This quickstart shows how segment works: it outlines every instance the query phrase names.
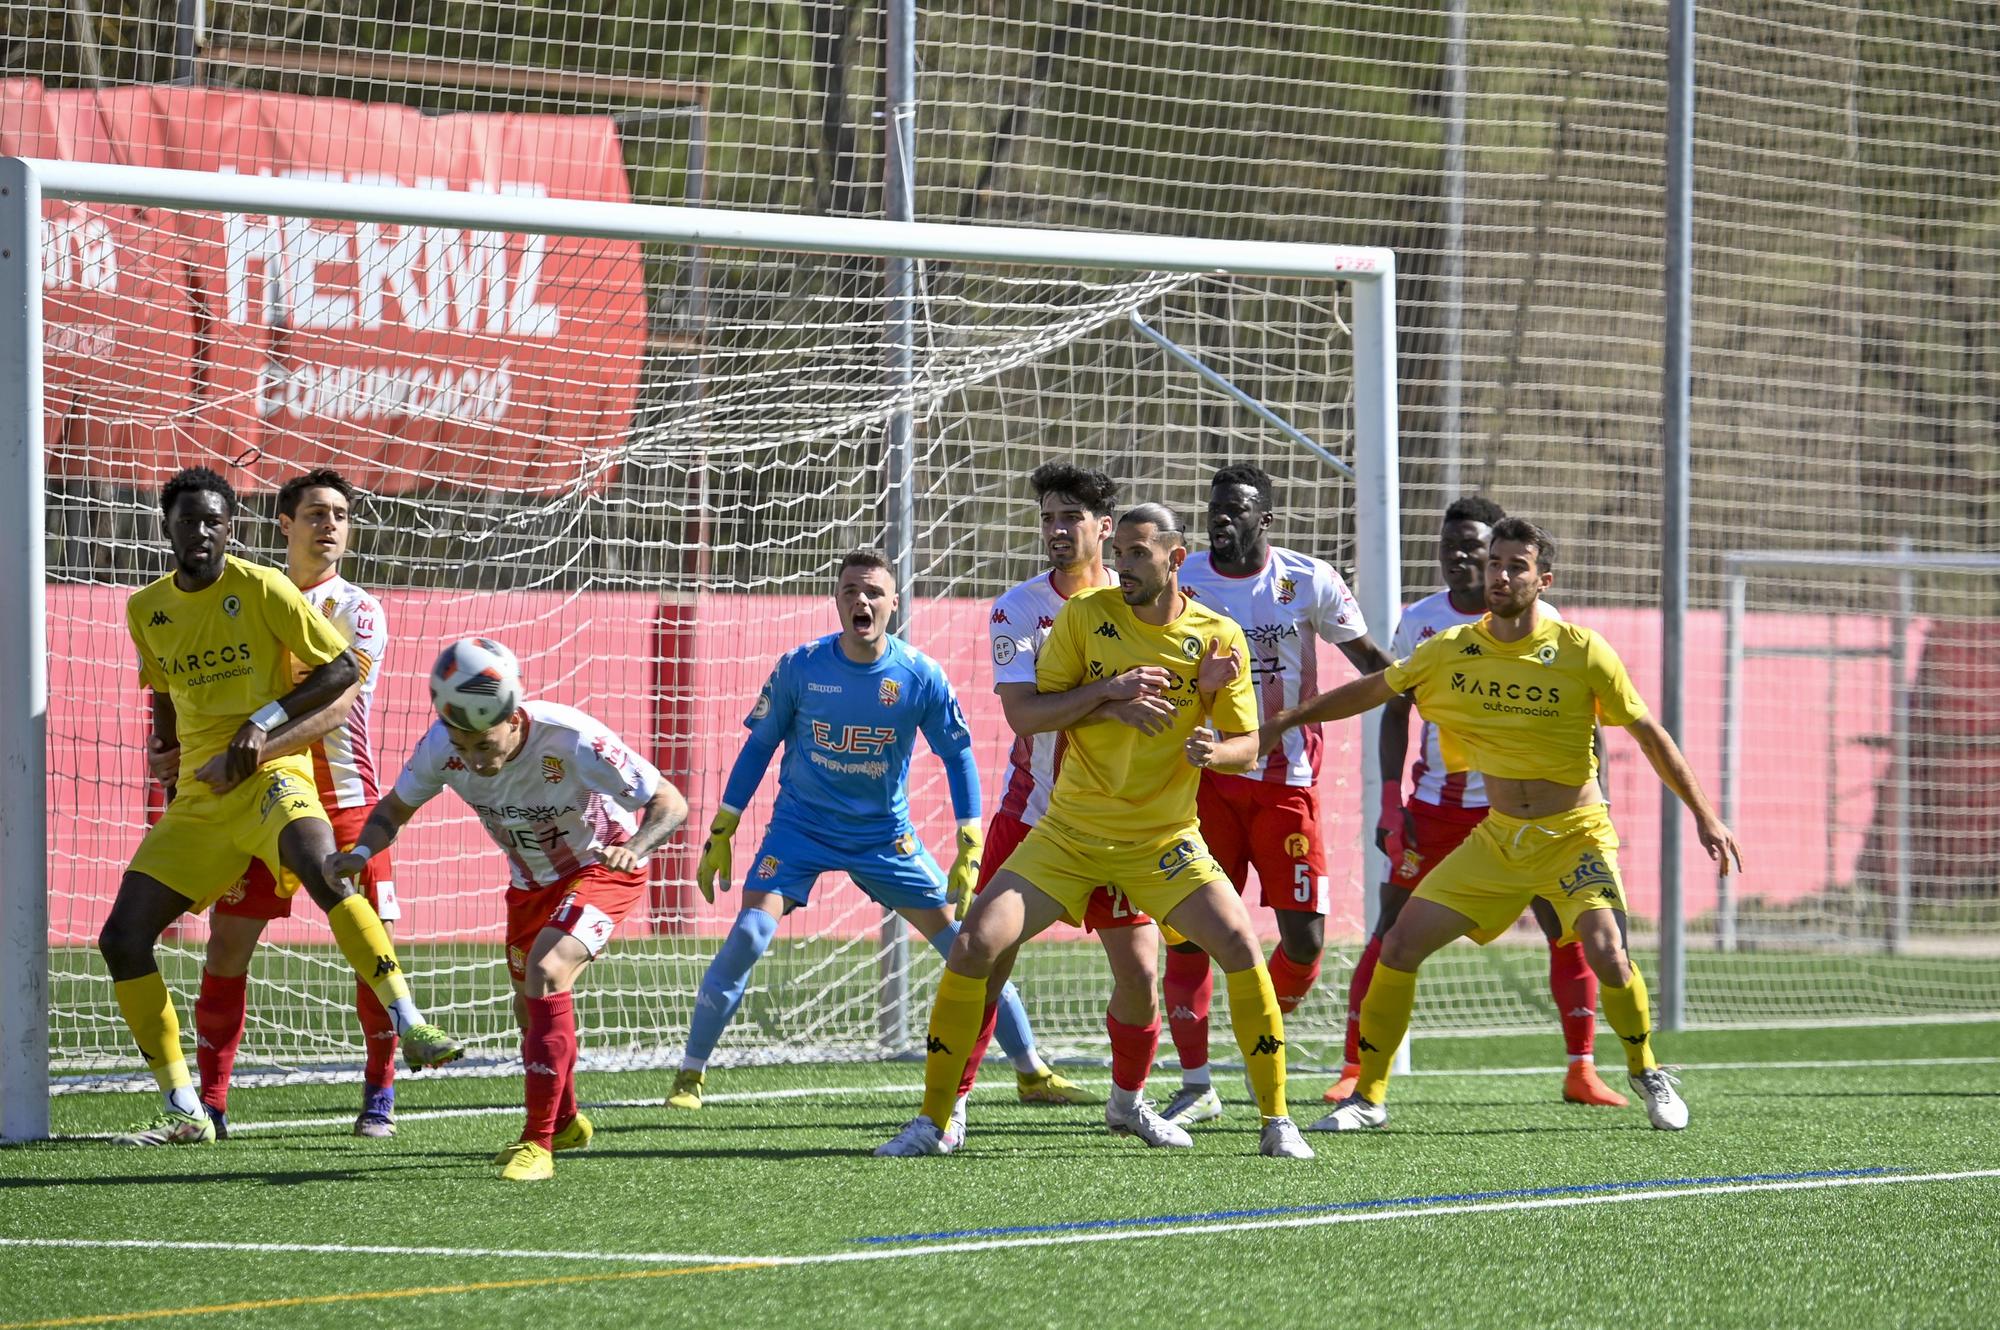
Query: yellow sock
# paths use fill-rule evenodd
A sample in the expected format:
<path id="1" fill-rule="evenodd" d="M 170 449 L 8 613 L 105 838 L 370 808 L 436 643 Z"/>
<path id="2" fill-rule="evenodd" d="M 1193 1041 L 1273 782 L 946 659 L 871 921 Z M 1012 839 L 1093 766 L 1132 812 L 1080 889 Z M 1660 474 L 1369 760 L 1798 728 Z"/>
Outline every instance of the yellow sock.
<path id="1" fill-rule="evenodd" d="M 1621 1039 L 1629 1072 L 1635 1076 L 1658 1065 L 1650 1043 L 1649 995 L 1643 976 L 1634 963 L 1629 986 L 1620 988 L 1600 982 L 1600 1000 L 1606 1019 Z"/>
<path id="2" fill-rule="evenodd" d="M 327 912 L 328 922 L 344 956 L 386 1009 L 398 1001 L 408 999 L 410 994 L 388 934 L 376 912 L 364 896 L 357 893 L 342 900 Z"/>
<path id="3" fill-rule="evenodd" d="M 1286 1116 L 1286 1066 L 1283 1018 L 1267 967 L 1261 960 L 1252 968 L 1224 975 L 1230 1008 L 1232 1026 L 1263 1117 Z"/>
<path id="4" fill-rule="evenodd" d="M 972 1047 L 978 1037 L 986 1005 L 987 980 L 958 974 L 948 969 L 943 970 L 934 1002 L 928 1031 L 924 1097 L 921 1112 L 942 1129 L 950 1117 Z"/>
<path id="5" fill-rule="evenodd" d="M 1385 1101 L 1391 1064 L 1407 1032 L 1414 1006 L 1417 975 L 1415 971 L 1400 971 L 1378 961 L 1359 1014 L 1359 1050 L 1360 1070 L 1355 1092 L 1378 1106 Z"/>
<path id="6" fill-rule="evenodd" d="M 162 1091 L 170 1095 L 176 1090 L 190 1087 L 192 1083 L 181 1047 L 177 1014 L 161 975 L 156 971 L 138 978 L 114 983 L 116 1001 L 139 1050 Z"/>

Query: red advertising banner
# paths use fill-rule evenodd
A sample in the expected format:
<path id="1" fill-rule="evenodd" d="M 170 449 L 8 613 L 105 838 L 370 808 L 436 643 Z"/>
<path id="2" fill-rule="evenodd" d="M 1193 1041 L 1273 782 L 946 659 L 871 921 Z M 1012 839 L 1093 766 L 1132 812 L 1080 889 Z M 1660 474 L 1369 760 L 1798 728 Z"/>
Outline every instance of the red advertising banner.
<path id="1" fill-rule="evenodd" d="M 629 242 L 482 233 L 462 229 L 49 203 L 44 274 L 50 472 L 147 484 L 182 464 L 235 462 L 267 482 L 259 457 L 281 459 L 283 469 L 336 464 L 367 489 L 397 493 L 434 481 L 548 491 L 593 482 L 629 428 L 645 346 L 646 307 L 640 247 Z M 33 80 L 0 81 L 0 154 L 536 197 L 623 201 L 629 198 L 619 142 L 607 117 L 422 114 L 408 108 L 195 88 L 47 89 Z"/>

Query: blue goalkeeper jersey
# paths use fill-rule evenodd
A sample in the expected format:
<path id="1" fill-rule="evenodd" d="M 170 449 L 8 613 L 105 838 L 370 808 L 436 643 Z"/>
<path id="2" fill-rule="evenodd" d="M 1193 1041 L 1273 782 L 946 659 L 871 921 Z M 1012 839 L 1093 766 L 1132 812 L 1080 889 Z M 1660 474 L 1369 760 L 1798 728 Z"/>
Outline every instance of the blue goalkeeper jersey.
<path id="1" fill-rule="evenodd" d="M 861 850 L 881 846 L 911 832 L 906 780 L 919 731 L 945 764 L 955 813 L 962 822 L 979 818 L 980 798 L 968 727 L 953 687 L 935 661 L 891 635 L 881 660 L 861 665 L 845 656 L 835 632 L 782 655 L 744 723 L 750 735 L 734 766 L 722 800 L 737 810 L 747 806 L 780 742 L 784 748 L 773 820 L 804 827 L 824 843 Z"/>

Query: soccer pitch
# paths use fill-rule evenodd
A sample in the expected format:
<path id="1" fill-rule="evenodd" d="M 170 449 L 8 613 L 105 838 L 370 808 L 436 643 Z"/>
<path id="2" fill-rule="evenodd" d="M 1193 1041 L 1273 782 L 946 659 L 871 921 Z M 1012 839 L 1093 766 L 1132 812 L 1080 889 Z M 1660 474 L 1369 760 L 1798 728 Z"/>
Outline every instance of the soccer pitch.
<path id="1" fill-rule="evenodd" d="M 919 1068 L 899 1063 L 718 1071 L 700 1114 L 664 1109 L 668 1073 L 585 1074 L 580 1088 L 598 1131 L 589 1151 L 562 1155 L 552 1184 L 501 1188 L 487 1159 L 519 1126 L 516 1080 L 404 1078 L 398 1138 L 368 1142 L 350 1137 L 351 1085 L 238 1090 L 235 1137 L 211 1148 L 124 1151 L 77 1135 L 117 1129 L 151 1107 L 150 1095 L 72 1095 L 55 1101 L 57 1141 L 0 1151 L 0 1327 L 115 1324 L 264 1325 L 1016 1325 L 1097 1327 L 1160 1320 L 1263 1326 L 1335 1321 L 1470 1325 L 1993 1324 L 2000 1321 L 2000 1023 L 1793 1031 L 1693 1032 L 1662 1037 L 1665 1053 L 1681 1062 L 1694 1125 L 1679 1135 L 1650 1131 L 1642 1114 L 1563 1105 L 1548 1035 L 1423 1040 L 1418 1072 L 1395 1085 L 1388 1131 L 1314 1140 L 1319 1158 L 1296 1165 L 1255 1156 L 1254 1118 L 1235 1079 L 1230 1116 L 1196 1129 L 1193 1151 L 1156 1152 L 1103 1133 L 1098 1108 L 1023 1108 L 1001 1066 L 983 1078 L 964 1152 L 941 1160 L 876 1160 L 867 1153 L 914 1112 Z M 1307 1072 L 1295 1080 L 1299 1117 L 1311 1117 L 1326 1078 Z"/>

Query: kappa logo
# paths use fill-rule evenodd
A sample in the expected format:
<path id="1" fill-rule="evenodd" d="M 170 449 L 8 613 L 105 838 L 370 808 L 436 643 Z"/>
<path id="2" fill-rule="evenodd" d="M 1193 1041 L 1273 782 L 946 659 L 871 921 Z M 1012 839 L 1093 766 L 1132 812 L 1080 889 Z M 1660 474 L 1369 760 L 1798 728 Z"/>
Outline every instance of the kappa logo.
<path id="1" fill-rule="evenodd" d="M 156 610 L 149 621 L 149 626 L 154 627 L 171 625 L 171 618 L 162 610 Z"/>
<path id="2" fill-rule="evenodd" d="M 1595 850 L 1586 850 L 1574 870 L 1559 880 L 1558 884 L 1568 897 L 1595 890 L 1609 896 L 1616 883 L 1616 870 Z"/>
<path id="3" fill-rule="evenodd" d="M 1649 1033 L 1644 1033 L 1634 1036 L 1619 1036 L 1626 1042 L 1634 1046 L 1639 1046 L 1644 1044 L 1649 1037 Z"/>
<path id="4" fill-rule="evenodd" d="M 1294 579 L 1289 577 L 1281 577 L 1276 580 L 1278 604 L 1288 605 L 1293 602 L 1296 594 L 1296 583 Z"/>
<path id="5" fill-rule="evenodd" d="M 1120 640 L 1120 635 L 1115 626 L 1109 620 L 1099 624 L 1094 631 L 1097 635 L 1116 640 Z"/>
<path id="6" fill-rule="evenodd" d="M 1437 629 L 1433 626 L 1426 625 L 1420 632 L 1418 639 L 1421 642 L 1429 639 L 1436 635 Z"/>
<path id="7" fill-rule="evenodd" d="M 1296 859 L 1304 859 L 1310 851 L 1310 840 L 1308 836 L 1302 833 L 1293 833 L 1288 835 L 1284 843 L 1284 849 L 1287 856 Z"/>
<path id="8" fill-rule="evenodd" d="M 1364 1037 L 1359 1037 L 1357 1045 L 1358 1051 L 1375 1053 L 1380 1051 L 1377 1047 L 1371 1043 Z"/>
<path id="9" fill-rule="evenodd" d="M 454 755 L 445 762 L 444 767 L 445 771 L 457 771 L 462 772 L 468 769 L 460 757 Z"/>
<path id="10" fill-rule="evenodd" d="M 883 707 L 893 707 L 899 701 L 901 690 L 901 683 L 893 679 L 885 679 L 881 682 L 878 692 L 878 699 Z"/>
<path id="11" fill-rule="evenodd" d="M 993 612 L 991 618 L 991 623 L 997 625 L 1009 624 L 1010 620 L 1006 612 L 1003 608 L 996 607 Z"/>
<path id="12" fill-rule="evenodd" d="M 1192 1009 L 1184 1006 L 1170 1008 L 1169 1015 L 1169 1020 L 1197 1020 L 1202 1018 Z"/>
<path id="13" fill-rule="evenodd" d="M 1044 630 L 1051 629 L 1054 625 L 1054 620 L 1052 616 L 1043 615 L 1038 617 L 1037 622 L 1037 628 Z"/>
<path id="14" fill-rule="evenodd" d="M 951 1050 L 947 1044 L 935 1035 L 929 1035 L 927 1039 L 926 1048 L 928 1054 L 950 1054 Z"/>
<path id="15" fill-rule="evenodd" d="M 766 855 L 760 862 L 756 870 L 756 876 L 760 879 L 768 880 L 775 876 L 781 863 L 775 856 Z"/>
<path id="16" fill-rule="evenodd" d="M 559 784 L 565 779 L 566 771 L 563 762 L 558 756 L 552 754 L 543 756 L 542 763 L 542 773 L 544 781 L 551 784 Z"/>
<path id="17" fill-rule="evenodd" d="M 374 972 L 374 977 L 380 979 L 399 972 L 400 967 L 395 957 L 391 955 L 377 956 Z"/>
<path id="18" fill-rule="evenodd" d="M 1285 1041 L 1269 1034 L 1261 1035 L 1251 1050 L 1252 1055 L 1264 1055 L 1269 1056 L 1278 1054 L 1285 1047 Z"/>
<path id="19" fill-rule="evenodd" d="M 1477 642 L 1467 644 L 1461 648 L 1460 654 L 1464 656 L 1483 656 L 1483 650 Z"/>

